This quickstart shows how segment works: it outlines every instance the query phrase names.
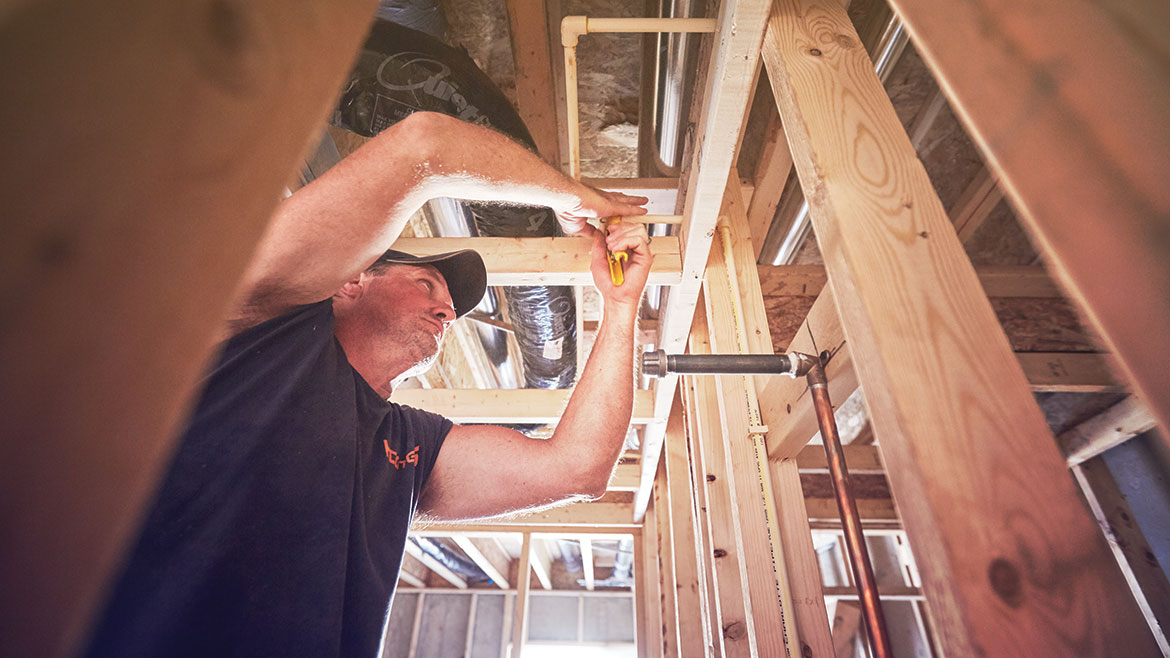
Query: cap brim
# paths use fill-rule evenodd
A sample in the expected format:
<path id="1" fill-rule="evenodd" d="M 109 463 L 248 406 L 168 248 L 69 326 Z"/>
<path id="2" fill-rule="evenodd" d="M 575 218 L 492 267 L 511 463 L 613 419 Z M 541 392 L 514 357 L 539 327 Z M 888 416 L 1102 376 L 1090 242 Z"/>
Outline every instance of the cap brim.
<path id="1" fill-rule="evenodd" d="M 468 249 L 427 256 L 416 256 L 402 252 L 392 251 L 383 256 L 382 261 L 408 265 L 428 264 L 432 266 L 442 274 L 446 282 L 457 317 L 461 317 L 475 308 L 483 298 L 487 287 L 486 267 L 480 255 L 475 250 Z"/>

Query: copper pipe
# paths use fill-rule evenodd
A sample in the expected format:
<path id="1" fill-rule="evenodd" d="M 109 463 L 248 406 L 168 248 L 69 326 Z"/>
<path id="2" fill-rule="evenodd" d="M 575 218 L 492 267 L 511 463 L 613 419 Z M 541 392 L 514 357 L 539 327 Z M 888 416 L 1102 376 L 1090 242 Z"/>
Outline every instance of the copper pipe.
<path id="1" fill-rule="evenodd" d="M 888 631 L 882 611 L 875 577 L 862 530 L 861 521 L 853 494 L 830 399 L 827 390 L 827 381 L 823 366 L 818 362 L 806 375 L 820 428 L 829 468 L 842 521 L 849 560 L 858 589 L 867 634 L 874 658 L 892 658 Z"/>

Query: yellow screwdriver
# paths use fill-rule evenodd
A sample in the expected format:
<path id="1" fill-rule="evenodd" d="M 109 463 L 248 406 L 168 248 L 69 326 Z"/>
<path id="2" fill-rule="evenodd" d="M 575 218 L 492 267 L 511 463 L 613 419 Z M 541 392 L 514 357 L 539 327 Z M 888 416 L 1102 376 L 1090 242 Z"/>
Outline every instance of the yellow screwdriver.
<path id="1" fill-rule="evenodd" d="M 607 257 L 612 283 L 616 286 L 621 286 L 624 282 L 624 276 L 623 263 L 627 260 L 629 256 L 627 251 L 612 252 L 607 249 Z M 616 216 L 604 218 L 603 223 L 606 227 L 620 222 L 622 217 Z"/>

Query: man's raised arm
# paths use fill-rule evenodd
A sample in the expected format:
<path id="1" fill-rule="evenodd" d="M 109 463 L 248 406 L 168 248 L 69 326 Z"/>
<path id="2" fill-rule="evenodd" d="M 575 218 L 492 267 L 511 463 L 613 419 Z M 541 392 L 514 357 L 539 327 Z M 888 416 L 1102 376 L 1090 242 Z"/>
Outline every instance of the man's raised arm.
<path id="1" fill-rule="evenodd" d="M 531 439 L 506 428 L 487 426 L 456 426 L 448 434 L 420 501 L 419 511 L 433 518 L 453 520 L 486 517 L 568 501 L 599 497 L 603 494 L 623 446 L 632 415 L 634 374 L 634 339 L 639 302 L 653 260 L 644 226 L 637 224 L 617 224 L 606 237 L 597 229 L 585 229 L 593 233 L 592 274 L 603 300 L 603 318 L 590 357 L 550 440 Z M 611 284 L 605 249 L 612 251 L 630 250 L 623 286 Z"/>
<path id="2" fill-rule="evenodd" d="M 440 114 L 419 112 L 390 127 L 280 205 L 238 290 L 230 324 L 233 332 L 274 317 L 295 306 L 328 298 L 346 282 L 373 263 L 399 236 L 410 216 L 429 199 L 439 196 L 552 207 L 567 232 L 576 231 L 587 217 L 642 214 L 637 198 L 611 193 L 603 194 L 566 177 L 505 135 Z"/>

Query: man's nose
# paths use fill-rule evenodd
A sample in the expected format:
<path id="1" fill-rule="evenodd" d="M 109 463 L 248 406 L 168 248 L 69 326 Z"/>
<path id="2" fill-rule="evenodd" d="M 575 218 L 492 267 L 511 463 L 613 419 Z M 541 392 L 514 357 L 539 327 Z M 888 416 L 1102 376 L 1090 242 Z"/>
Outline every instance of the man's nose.
<path id="1" fill-rule="evenodd" d="M 445 323 L 449 323 L 456 319 L 456 314 L 451 302 L 439 302 L 435 307 L 435 316 Z"/>

